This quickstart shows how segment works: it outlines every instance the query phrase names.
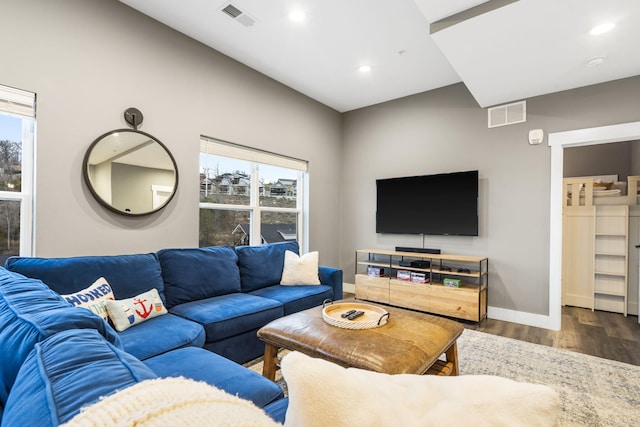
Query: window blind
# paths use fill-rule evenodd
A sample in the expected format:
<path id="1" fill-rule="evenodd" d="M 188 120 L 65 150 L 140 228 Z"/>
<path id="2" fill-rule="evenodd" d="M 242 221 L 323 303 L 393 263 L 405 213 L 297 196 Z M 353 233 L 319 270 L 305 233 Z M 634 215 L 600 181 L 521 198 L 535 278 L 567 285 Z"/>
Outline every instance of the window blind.
<path id="1" fill-rule="evenodd" d="M 200 144 L 200 152 L 206 154 L 210 154 L 233 158 L 247 161 L 265 164 L 292 169 L 305 172 L 309 171 L 307 161 L 248 147 L 206 137 L 202 136 Z"/>
<path id="2" fill-rule="evenodd" d="M 0 112 L 33 118 L 35 117 L 35 94 L 30 92 L 5 86 L 0 85 Z"/>

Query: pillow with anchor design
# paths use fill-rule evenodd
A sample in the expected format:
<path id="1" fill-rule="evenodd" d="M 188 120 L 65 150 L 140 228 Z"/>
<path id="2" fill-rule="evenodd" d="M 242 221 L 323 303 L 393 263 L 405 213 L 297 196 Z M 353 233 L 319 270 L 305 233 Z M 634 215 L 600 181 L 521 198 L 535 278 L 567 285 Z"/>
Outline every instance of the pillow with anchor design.
<path id="1" fill-rule="evenodd" d="M 119 300 L 109 300 L 106 304 L 109 317 L 117 331 L 121 332 L 132 326 L 143 322 L 154 317 L 160 316 L 168 313 L 160 298 L 157 289 L 153 289 L 131 298 Z"/>

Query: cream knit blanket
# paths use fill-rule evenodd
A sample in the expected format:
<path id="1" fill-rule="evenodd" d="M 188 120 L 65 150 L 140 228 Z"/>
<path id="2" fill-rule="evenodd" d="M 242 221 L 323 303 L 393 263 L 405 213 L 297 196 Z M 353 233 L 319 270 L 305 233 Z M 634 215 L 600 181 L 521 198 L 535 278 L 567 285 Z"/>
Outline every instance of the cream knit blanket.
<path id="1" fill-rule="evenodd" d="M 270 418 L 259 408 L 251 402 L 232 395 L 205 383 L 182 378 L 168 378 L 162 379 L 146 380 L 102 399 L 98 402 L 85 408 L 64 426 L 70 427 L 119 426 L 179 426 L 183 427 L 196 426 L 258 426 L 271 427 L 282 426 Z"/>

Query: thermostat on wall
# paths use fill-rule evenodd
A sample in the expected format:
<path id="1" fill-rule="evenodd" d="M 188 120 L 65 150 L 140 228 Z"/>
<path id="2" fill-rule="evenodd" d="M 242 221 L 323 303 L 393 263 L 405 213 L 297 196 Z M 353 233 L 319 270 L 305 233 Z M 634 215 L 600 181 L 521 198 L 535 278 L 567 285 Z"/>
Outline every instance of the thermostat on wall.
<path id="1" fill-rule="evenodd" d="M 540 144 L 543 141 L 544 137 L 544 133 L 542 129 L 533 129 L 535 130 L 531 130 L 530 129 L 528 138 L 529 140 L 529 144 L 534 145 Z"/>

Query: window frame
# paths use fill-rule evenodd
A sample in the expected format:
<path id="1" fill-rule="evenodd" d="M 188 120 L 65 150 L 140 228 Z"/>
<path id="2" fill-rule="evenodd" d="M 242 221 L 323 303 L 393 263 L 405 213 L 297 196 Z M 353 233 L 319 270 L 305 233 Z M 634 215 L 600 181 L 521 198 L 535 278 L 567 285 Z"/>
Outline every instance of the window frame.
<path id="1" fill-rule="evenodd" d="M 253 246 L 262 244 L 261 227 L 262 213 L 269 212 L 294 213 L 297 219 L 296 226 L 297 240 L 302 252 L 308 252 L 308 235 L 309 231 L 308 224 L 308 162 L 303 160 L 233 143 L 210 137 L 201 136 L 201 141 L 199 155 L 205 154 L 246 161 L 250 164 L 250 199 L 248 205 L 227 204 L 206 202 L 199 202 L 199 209 L 207 209 L 241 211 L 248 211 L 250 218 L 250 239 L 249 244 Z M 260 165 L 276 166 L 296 171 L 296 208 L 291 208 L 260 206 Z M 199 171 L 202 171 L 200 162 L 198 162 Z"/>
<path id="2" fill-rule="evenodd" d="M 36 94 L 26 91 L 6 86 L 0 84 L 0 114 L 19 118 L 22 123 L 21 162 L 21 191 L 0 191 L 0 201 L 20 201 L 20 241 L 19 256 L 33 256 L 35 249 L 35 195 L 36 127 L 35 117 Z"/>

